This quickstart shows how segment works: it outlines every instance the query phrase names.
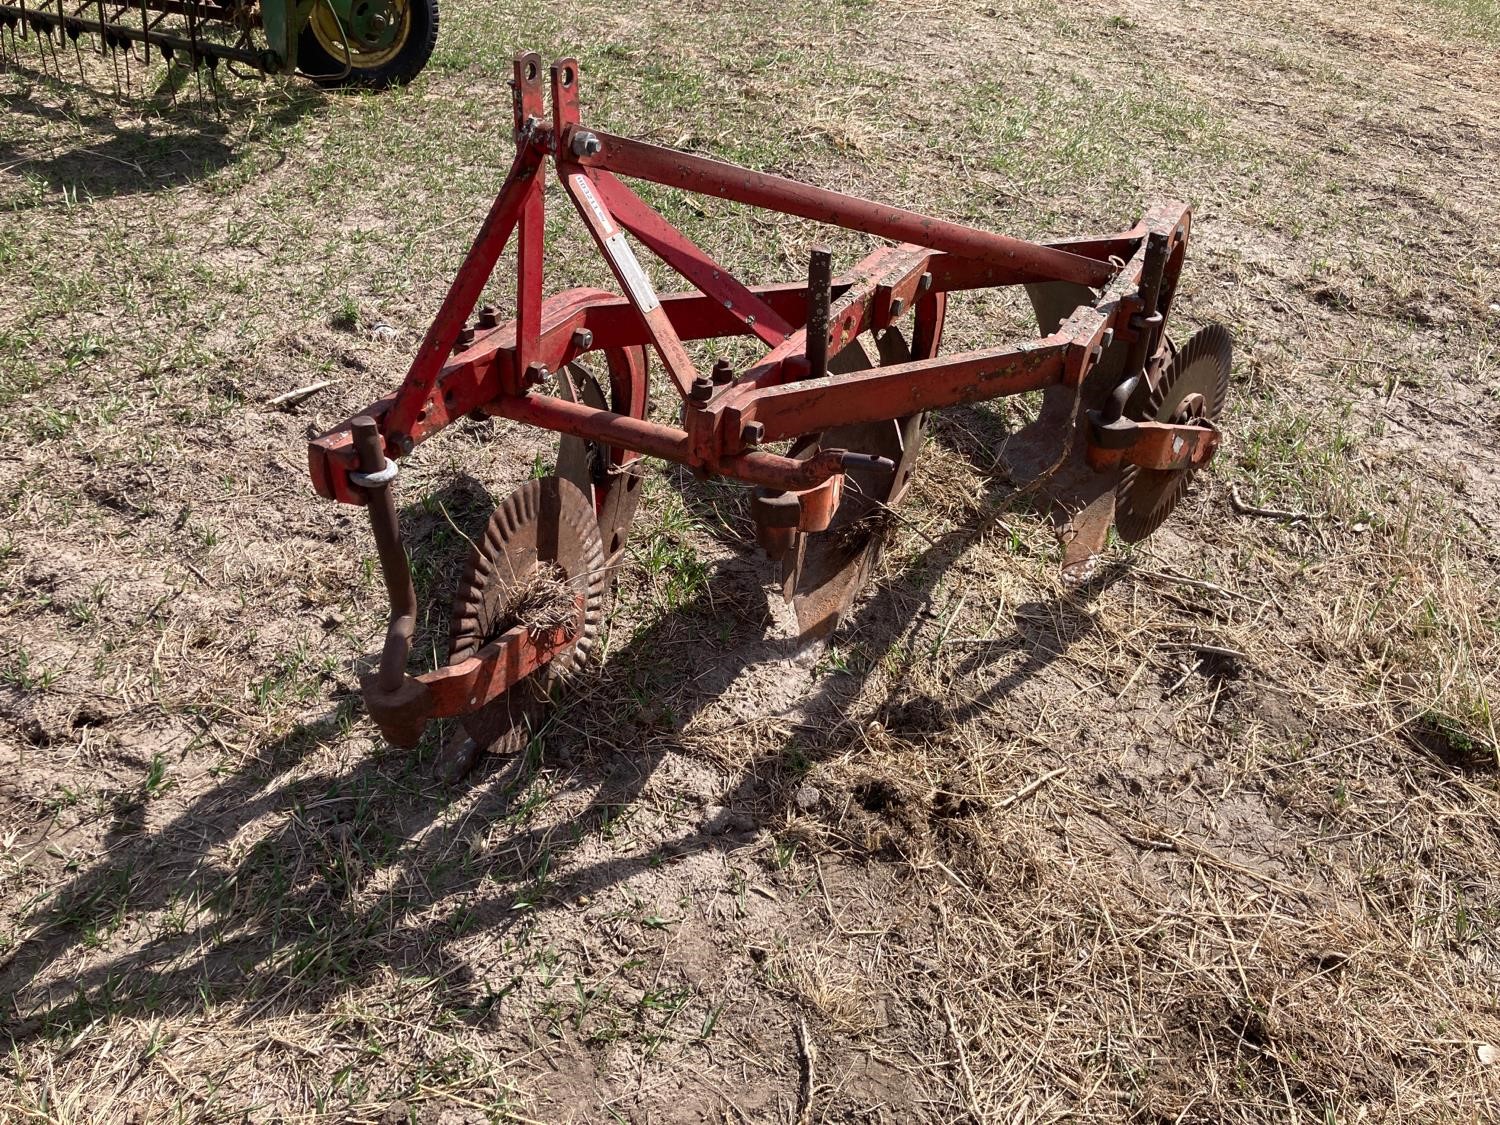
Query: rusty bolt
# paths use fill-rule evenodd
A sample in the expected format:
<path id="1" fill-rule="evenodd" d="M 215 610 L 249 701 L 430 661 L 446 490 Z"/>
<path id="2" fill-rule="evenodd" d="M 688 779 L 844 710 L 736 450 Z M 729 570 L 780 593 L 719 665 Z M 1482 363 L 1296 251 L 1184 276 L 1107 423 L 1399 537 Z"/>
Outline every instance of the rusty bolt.
<path id="1" fill-rule="evenodd" d="M 764 440 L 765 424 L 753 421 L 744 424 L 741 430 L 741 438 L 743 443 L 747 445 L 758 445 Z"/>
<path id="2" fill-rule="evenodd" d="M 715 385 L 723 385 L 732 382 L 734 375 L 733 367 L 727 359 L 720 358 L 715 363 L 712 370 L 711 379 Z"/>
<path id="3" fill-rule="evenodd" d="M 476 333 L 474 327 L 465 327 L 459 333 L 456 342 L 457 348 L 464 348 L 470 346 L 475 340 Z"/>
<path id="4" fill-rule="evenodd" d="M 904 300 L 898 297 L 891 300 L 890 305 L 890 315 L 893 319 L 900 316 L 904 310 L 905 306 Z"/>
<path id="5" fill-rule="evenodd" d="M 602 143 L 596 135 L 587 131 L 581 131 L 574 134 L 571 143 L 571 151 L 575 157 L 591 157 L 596 155 L 602 150 Z"/>
<path id="6" fill-rule="evenodd" d="M 580 352 L 589 350 L 593 344 L 593 333 L 586 329 L 577 329 L 572 333 L 571 340 L 572 347 Z"/>
<path id="7" fill-rule="evenodd" d="M 1113 328 L 1107 328 L 1104 332 L 1101 338 L 1101 347 L 1106 350 L 1113 345 L 1115 333 Z"/>
<path id="8" fill-rule="evenodd" d="M 479 326 L 487 329 L 496 327 L 499 322 L 499 313 L 495 306 L 487 304 L 480 309 L 478 320 Z"/>
<path id="9" fill-rule="evenodd" d="M 388 441 L 395 450 L 398 456 L 404 457 L 410 454 L 414 447 L 414 442 L 411 436 L 405 433 L 392 434 Z"/>
<path id="10" fill-rule="evenodd" d="M 919 291 L 926 292 L 932 288 L 933 280 L 931 273 L 924 273 L 919 282 Z"/>
<path id="11" fill-rule="evenodd" d="M 546 365 L 539 362 L 534 362 L 527 367 L 524 378 L 525 386 L 532 387 L 543 385 L 549 380 L 551 374 Z"/>
<path id="12" fill-rule="evenodd" d="M 690 388 L 689 397 L 691 401 L 701 403 L 706 402 L 712 397 L 714 390 L 714 384 L 709 378 L 697 377 Z"/>

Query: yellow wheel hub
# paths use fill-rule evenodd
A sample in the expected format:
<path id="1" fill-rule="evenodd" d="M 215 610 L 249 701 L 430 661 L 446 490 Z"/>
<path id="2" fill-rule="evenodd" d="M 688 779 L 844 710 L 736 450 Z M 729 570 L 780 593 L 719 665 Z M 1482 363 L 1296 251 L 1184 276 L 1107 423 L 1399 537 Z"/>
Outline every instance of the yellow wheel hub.
<path id="1" fill-rule="evenodd" d="M 353 0 L 354 18 L 350 27 L 344 27 L 328 0 L 319 0 L 310 16 L 310 26 L 318 43 L 336 63 L 347 61 L 351 69 L 372 70 L 391 62 L 399 55 L 410 34 L 412 22 L 408 0 Z"/>

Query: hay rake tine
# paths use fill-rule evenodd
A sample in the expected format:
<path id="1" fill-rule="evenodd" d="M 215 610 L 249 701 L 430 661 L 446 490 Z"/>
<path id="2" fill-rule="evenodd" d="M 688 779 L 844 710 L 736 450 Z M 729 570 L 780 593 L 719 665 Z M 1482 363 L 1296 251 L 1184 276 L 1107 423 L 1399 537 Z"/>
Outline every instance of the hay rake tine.
<path id="1" fill-rule="evenodd" d="M 412 605 L 394 595 L 381 675 L 362 681 L 368 710 L 391 742 L 411 747 L 434 718 L 460 718 L 474 739 L 503 741 L 527 705 L 510 691 L 529 676 L 567 675 L 586 646 L 607 560 L 619 560 L 635 506 L 621 498 L 639 482 L 639 457 L 652 456 L 751 486 L 757 539 L 790 579 L 799 625 L 809 637 L 836 627 L 878 557 L 881 529 L 868 516 L 890 509 L 906 490 L 929 411 L 1043 391 L 1045 407 L 1020 443 L 1035 472 L 1010 474 L 1018 488 L 1039 487 L 1060 536 L 1064 582 L 1086 582 L 1118 508 L 1120 535 L 1141 539 L 1164 520 L 1191 476 L 1214 458 L 1229 364 L 1227 332 L 1209 328 L 1176 350 L 1163 331 L 1186 251 L 1192 211 L 1182 203 L 1163 203 L 1122 232 L 1050 244 L 1017 239 L 587 128 L 580 121 L 577 60 L 561 59 L 551 67 L 551 114 L 546 113 L 540 57 L 524 52 L 514 60 L 515 161 L 397 391 L 309 444 L 309 471 L 321 496 L 370 509 L 388 589 L 404 588 L 406 558 L 391 490 L 401 458 L 451 424 L 475 414 L 511 419 L 559 435 L 558 472 L 525 484 L 499 506 L 455 598 L 450 662 L 419 677 L 405 673 Z M 817 247 L 797 283 L 745 286 L 639 198 L 621 179 L 634 179 L 889 239 L 837 277 L 830 252 Z M 574 289 L 543 298 L 543 179 L 550 163 L 619 290 Z M 946 356 L 938 354 L 949 293 L 1026 286 L 1042 336 Z M 487 607 L 510 605 L 525 576 L 511 560 L 560 566 L 569 586 L 585 590 L 575 624 L 543 630 L 483 618 Z M 501 325 L 491 308 L 470 319 L 504 249 L 516 240 L 516 320 Z M 769 351 L 742 372 L 723 359 L 701 377 L 685 344 L 719 339 L 755 339 Z M 666 385 L 682 399 L 679 426 L 653 420 L 644 356 L 654 353 L 667 369 Z M 629 235 L 695 288 L 659 294 L 636 258 Z M 609 392 L 576 363 L 593 354 L 609 366 Z M 1150 403 L 1110 408 L 1132 386 L 1151 386 Z M 600 452 L 627 476 L 597 473 Z M 869 336 L 875 359 L 856 341 Z"/>

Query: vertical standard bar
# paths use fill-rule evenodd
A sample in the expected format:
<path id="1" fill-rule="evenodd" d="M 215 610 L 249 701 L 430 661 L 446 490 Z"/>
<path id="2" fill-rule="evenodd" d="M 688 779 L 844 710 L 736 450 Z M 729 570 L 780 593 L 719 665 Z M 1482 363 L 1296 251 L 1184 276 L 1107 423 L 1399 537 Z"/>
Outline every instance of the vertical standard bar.
<path id="1" fill-rule="evenodd" d="M 388 481 L 364 485 L 372 528 L 383 575 L 391 605 L 391 614 L 379 669 L 378 682 L 383 691 L 395 691 L 404 682 L 416 617 L 416 598 L 408 561 L 400 536 L 398 515 Z M 375 420 L 367 415 L 360 415 L 350 422 L 361 474 L 372 475 L 384 473 L 388 465 L 379 428 Z"/>
<path id="2" fill-rule="evenodd" d="M 1156 346 L 1159 326 L 1164 322 L 1158 308 L 1163 277 L 1168 255 L 1169 238 L 1164 232 L 1154 231 L 1148 234 L 1143 258 L 1140 285 L 1141 308 L 1132 320 L 1132 327 L 1137 329 L 1137 335 L 1131 343 L 1123 370 L 1127 376 L 1140 372 Z"/>
<path id="3" fill-rule="evenodd" d="M 832 254 L 825 246 L 814 246 L 810 254 L 807 291 L 806 344 L 806 357 L 808 364 L 808 378 L 819 379 L 828 374 L 829 322 L 832 276 Z"/>
<path id="4" fill-rule="evenodd" d="M 1093 286 L 1105 285 L 1117 272 L 1111 264 L 1067 252 L 800 183 L 796 181 L 594 130 L 603 147 L 598 154 L 579 158 L 583 164 L 685 190 L 710 195 L 955 254 L 1003 263 L 1025 273 L 1028 281 L 1065 280 Z"/>
<path id="5" fill-rule="evenodd" d="M 516 370 L 523 377 L 537 361 L 540 348 L 540 326 L 542 301 L 544 242 L 544 193 L 542 189 L 542 177 L 536 175 L 521 211 L 518 234 L 517 261 L 518 266 L 517 301 Z"/>

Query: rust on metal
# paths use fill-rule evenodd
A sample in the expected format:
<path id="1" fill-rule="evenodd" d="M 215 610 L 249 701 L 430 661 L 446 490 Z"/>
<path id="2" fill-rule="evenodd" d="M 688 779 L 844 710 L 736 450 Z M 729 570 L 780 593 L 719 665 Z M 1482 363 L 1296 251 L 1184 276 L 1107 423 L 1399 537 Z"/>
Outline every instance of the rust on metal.
<path id="1" fill-rule="evenodd" d="M 1230 363 L 1229 333 L 1212 325 L 1177 350 L 1167 333 L 1192 223 L 1186 204 L 1161 203 L 1125 229 L 1047 243 L 1028 241 L 606 133 L 582 122 L 579 61 L 566 57 L 545 72 L 536 54 L 517 55 L 512 86 L 516 159 L 397 390 L 309 444 L 309 472 L 320 495 L 368 508 L 392 610 L 380 666 L 364 682 L 371 710 L 391 738 L 410 745 L 434 717 L 461 717 L 475 739 L 493 745 L 526 736 L 547 696 L 590 653 L 606 586 L 622 557 L 640 497 L 644 455 L 751 486 L 757 538 L 782 569 L 782 587 L 808 636 L 835 628 L 870 575 L 914 471 L 931 411 L 1040 391 L 1040 410 L 995 450 L 996 467 L 1017 487 L 1034 489 L 1061 539 L 1064 580 L 1091 578 L 1112 526 L 1128 540 L 1154 531 L 1217 452 Z M 460 586 L 448 662 L 420 676 L 407 671 L 417 608 L 392 490 L 394 462 L 460 419 L 488 414 L 558 435 L 557 475 L 526 483 L 499 506 Z M 759 285 L 741 280 L 646 202 L 626 180 L 661 184 L 891 240 L 841 269 L 831 251 L 815 249 L 803 280 Z M 544 174 L 553 170 L 619 289 L 579 288 L 545 296 Z M 1036 312 L 1037 335 L 939 355 L 950 293 L 1022 285 Z M 578 596 L 573 624 L 532 628 L 504 619 L 505 598 L 537 568 L 556 567 Z M 473 314 L 504 249 L 517 247 L 513 319 L 491 304 Z M 649 354 L 654 353 L 681 405 L 677 424 L 649 416 Z M 766 349 L 757 361 L 735 364 L 712 352 L 698 369 L 690 343 L 745 340 Z M 637 252 L 678 275 L 688 288 L 660 292 Z"/>

